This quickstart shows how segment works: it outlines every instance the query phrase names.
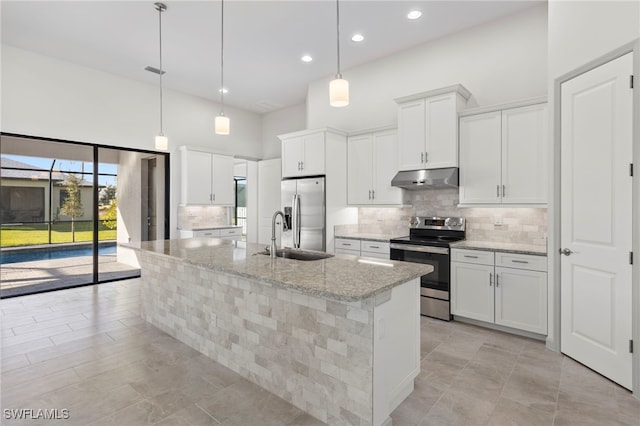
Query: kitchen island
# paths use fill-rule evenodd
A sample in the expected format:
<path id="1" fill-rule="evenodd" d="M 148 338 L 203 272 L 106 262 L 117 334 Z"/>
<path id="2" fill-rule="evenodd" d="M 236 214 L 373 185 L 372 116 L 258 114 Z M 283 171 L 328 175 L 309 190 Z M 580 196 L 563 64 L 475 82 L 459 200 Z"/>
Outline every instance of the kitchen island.
<path id="1" fill-rule="evenodd" d="M 431 271 L 431 266 L 406 262 L 382 261 L 341 255 L 322 260 L 306 261 L 270 257 L 258 253 L 264 246 L 237 241 L 195 238 L 191 239 L 144 242 L 135 248 L 142 270 L 142 314 L 144 319 L 176 338 L 319 419 L 330 424 L 378 425 L 390 423 L 390 413 L 413 391 L 413 381 L 420 369 L 419 277 Z"/>

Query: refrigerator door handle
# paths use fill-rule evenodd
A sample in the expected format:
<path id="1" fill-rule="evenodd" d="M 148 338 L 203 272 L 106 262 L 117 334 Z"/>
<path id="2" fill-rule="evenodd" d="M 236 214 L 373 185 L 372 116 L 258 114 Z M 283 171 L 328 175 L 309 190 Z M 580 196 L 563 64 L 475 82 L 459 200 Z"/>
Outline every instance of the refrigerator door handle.
<path id="1" fill-rule="evenodd" d="M 300 200 L 298 194 L 294 194 L 292 202 L 292 222 L 293 248 L 300 248 Z"/>

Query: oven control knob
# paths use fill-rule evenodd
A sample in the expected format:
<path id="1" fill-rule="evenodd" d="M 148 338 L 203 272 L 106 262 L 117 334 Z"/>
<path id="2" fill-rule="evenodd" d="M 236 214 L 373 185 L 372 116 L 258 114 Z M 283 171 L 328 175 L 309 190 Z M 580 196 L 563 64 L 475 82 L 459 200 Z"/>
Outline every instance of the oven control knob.
<path id="1" fill-rule="evenodd" d="M 410 217 L 410 226 L 418 226 L 420 222 L 418 217 Z"/>

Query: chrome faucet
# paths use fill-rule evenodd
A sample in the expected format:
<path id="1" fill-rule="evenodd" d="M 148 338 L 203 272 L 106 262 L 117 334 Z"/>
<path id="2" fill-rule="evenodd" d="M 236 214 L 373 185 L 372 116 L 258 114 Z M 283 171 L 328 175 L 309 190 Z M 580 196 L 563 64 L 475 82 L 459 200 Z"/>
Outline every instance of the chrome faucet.
<path id="1" fill-rule="evenodd" d="M 270 253 L 270 257 L 275 258 L 277 250 L 276 237 L 275 224 L 276 226 L 276 219 L 279 214 L 282 218 L 283 224 L 283 229 L 286 230 L 288 229 L 286 223 L 285 217 L 283 211 L 277 211 L 273 214 L 272 221 L 272 235 L 270 247 L 269 251 Z"/>

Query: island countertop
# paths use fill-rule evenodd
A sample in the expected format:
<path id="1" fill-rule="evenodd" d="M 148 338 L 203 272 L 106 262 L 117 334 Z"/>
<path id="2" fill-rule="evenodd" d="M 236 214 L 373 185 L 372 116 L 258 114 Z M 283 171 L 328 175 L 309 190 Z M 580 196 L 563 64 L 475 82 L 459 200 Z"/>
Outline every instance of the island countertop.
<path id="1" fill-rule="evenodd" d="M 126 244 L 136 250 L 162 256 L 169 256 L 180 259 L 186 263 L 217 271 L 260 280 L 281 288 L 293 289 L 312 295 L 344 301 L 358 301 L 375 295 L 433 271 L 433 266 L 423 264 L 385 260 L 376 261 L 348 255 L 337 255 L 323 260 L 304 261 L 281 258 L 273 258 L 257 253 L 264 250 L 264 245 L 213 238 L 191 238 L 193 239 L 162 240 L 142 242 L 138 245 Z"/>

